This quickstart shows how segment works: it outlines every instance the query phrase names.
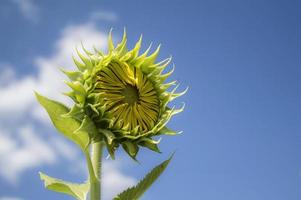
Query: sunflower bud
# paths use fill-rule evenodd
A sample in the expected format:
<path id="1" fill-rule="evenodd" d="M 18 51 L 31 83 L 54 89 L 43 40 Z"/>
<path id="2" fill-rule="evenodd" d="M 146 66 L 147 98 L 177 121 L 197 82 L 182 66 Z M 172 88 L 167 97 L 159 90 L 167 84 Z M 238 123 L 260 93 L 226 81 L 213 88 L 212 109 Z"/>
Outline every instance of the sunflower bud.
<path id="1" fill-rule="evenodd" d="M 146 147 L 153 151 L 160 152 L 157 145 L 159 142 L 152 139 L 153 136 L 162 135 L 162 134 L 173 135 L 177 133 L 167 128 L 166 125 L 172 116 L 182 111 L 184 106 L 178 109 L 168 107 L 169 102 L 184 94 L 186 90 L 180 93 L 176 93 L 177 86 L 176 82 L 165 83 L 166 79 L 172 74 L 173 69 L 169 72 L 163 73 L 164 69 L 169 65 L 171 58 L 159 62 L 155 62 L 160 49 L 160 45 L 152 54 L 148 53 L 150 48 L 140 55 L 139 54 L 141 46 L 142 36 L 138 41 L 132 50 L 127 50 L 126 44 L 127 42 L 126 32 L 125 31 L 121 42 L 115 47 L 112 40 L 112 36 L 110 31 L 108 42 L 109 49 L 107 55 L 97 49 L 92 53 L 83 48 L 85 55 L 77 51 L 80 61 L 74 58 L 74 62 L 78 69 L 77 71 L 62 71 L 69 77 L 70 81 L 65 83 L 73 90 L 65 94 L 74 100 L 75 104 L 71 110 L 67 115 L 83 122 L 88 118 L 94 123 L 98 133 L 91 136 L 93 141 L 97 141 L 101 140 L 105 141 L 108 151 L 113 159 L 115 150 L 121 145 L 130 156 L 135 159 L 140 146 Z M 170 90 L 173 85 L 174 89 Z"/>

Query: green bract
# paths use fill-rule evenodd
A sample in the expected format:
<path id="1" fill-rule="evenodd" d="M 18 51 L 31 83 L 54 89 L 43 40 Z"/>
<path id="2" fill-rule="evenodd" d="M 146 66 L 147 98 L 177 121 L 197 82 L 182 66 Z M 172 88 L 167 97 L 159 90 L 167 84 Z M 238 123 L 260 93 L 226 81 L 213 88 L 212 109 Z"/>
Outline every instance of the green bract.
<path id="1" fill-rule="evenodd" d="M 110 31 L 108 42 L 108 52 L 107 54 L 95 49 L 93 53 L 88 51 L 83 47 L 84 55 L 77 51 L 80 61 L 74 58 L 74 62 L 78 69 L 77 71 L 68 71 L 62 70 L 71 80 L 65 83 L 73 90 L 65 94 L 73 99 L 75 104 L 70 111 L 64 117 L 70 117 L 79 121 L 84 129 L 88 127 L 91 130 L 90 141 L 93 142 L 104 140 L 109 153 L 114 159 L 114 151 L 121 145 L 130 156 L 135 159 L 140 146 L 146 147 L 154 151 L 160 152 L 157 146 L 158 142 L 151 137 L 163 134 L 172 135 L 177 134 L 165 126 L 173 115 L 182 111 L 184 107 L 177 109 L 168 107 L 168 103 L 186 92 L 176 93 L 177 85 L 175 81 L 167 83 L 164 81 L 172 74 L 173 69 L 165 74 L 163 72 L 170 62 L 171 58 L 159 62 L 155 62 L 160 49 L 160 45 L 151 55 L 148 54 L 150 47 L 144 53 L 138 54 L 141 47 L 142 36 L 131 51 L 127 49 L 127 39 L 125 31 L 121 42 L 115 47 L 112 40 L 112 36 Z M 171 91 L 167 90 L 172 86 L 176 86 Z"/>

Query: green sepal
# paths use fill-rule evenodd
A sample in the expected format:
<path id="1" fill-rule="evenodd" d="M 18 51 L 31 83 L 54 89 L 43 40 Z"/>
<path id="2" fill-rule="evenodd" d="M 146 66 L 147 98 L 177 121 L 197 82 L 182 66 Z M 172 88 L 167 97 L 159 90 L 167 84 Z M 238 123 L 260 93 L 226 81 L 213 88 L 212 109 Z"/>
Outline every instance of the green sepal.
<path id="1" fill-rule="evenodd" d="M 166 90 L 172 86 L 176 85 L 177 81 L 174 81 L 166 83 L 160 85 L 159 88 L 161 91 L 165 91 Z"/>
<path id="2" fill-rule="evenodd" d="M 62 115 L 62 117 L 66 117 L 66 118 L 70 117 L 76 119 L 80 121 L 82 121 L 84 117 L 84 113 L 82 108 L 76 104 L 71 108 L 70 112 L 66 113 L 67 114 Z"/>
<path id="3" fill-rule="evenodd" d="M 111 158 L 114 160 L 115 158 L 115 151 L 117 147 L 115 141 L 114 143 L 115 137 L 114 133 L 109 130 L 105 129 L 99 129 L 99 131 L 102 135 L 103 134 L 105 141 L 108 153 L 109 153 Z"/>
<path id="4" fill-rule="evenodd" d="M 120 146 L 118 145 L 120 144 L 113 142 L 110 146 L 107 142 L 106 140 L 106 147 L 109 154 L 112 160 L 115 160 L 115 153 L 116 149 Z"/>
<path id="5" fill-rule="evenodd" d="M 96 105 L 89 103 L 88 103 L 86 107 L 86 109 L 90 111 L 89 114 L 92 110 L 92 112 L 98 116 L 99 116 L 99 112 L 96 107 Z"/>
<path id="6" fill-rule="evenodd" d="M 165 126 L 158 131 L 158 135 L 177 135 L 181 132 L 177 132 L 168 128 L 168 127 Z"/>
<path id="7" fill-rule="evenodd" d="M 93 53 L 92 53 L 85 48 L 83 42 L 81 42 L 81 47 L 84 52 L 89 56 L 93 56 Z"/>
<path id="8" fill-rule="evenodd" d="M 99 133 L 100 131 L 103 135 L 104 133 L 104 135 L 106 139 L 108 144 L 111 145 L 112 145 L 115 138 L 115 135 L 109 130 L 103 129 L 99 129 Z"/>
<path id="9" fill-rule="evenodd" d="M 70 80 L 75 81 L 77 81 L 82 75 L 82 73 L 78 71 L 68 71 L 62 68 L 60 69 Z"/>
<path id="10" fill-rule="evenodd" d="M 82 72 L 86 70 L 86 68 L 85 64 L 84 64 L 80 62 L 73 56 L 72 57 L 73 61 L 75 65 L 76 65 L 80 72 L 81 71 Z"/>
<path id="11" fill-rule="evenodd" d="M 135 45 L 135 46 L 132 51 L 130 51 L 132 55 L 131 59 L 136 58 L 138 56 L 140 48 L 141 48 L 142 40 L 142 36 L 143 38 L 142 34 L 139 38 L 139 39 Z"/>
<path id="12" fill-rule="evenodd" d="M 81 134 L 87 134 L 89 135 L 89 139 L 92 138 L 96 137 L 98 135 L 98 131 L 93 121 L 87 116 L 85 116 L 83 121 L 82 121 L 81 125 L 78 129 L 74 131 L 74 134 L 80 135 Z M 86 145 L 85 150 L 87 147 Z M 90 144 L 90 141 L 89 142 Z"/>
<path id="13" fill-rule="evenodd" d="M 87 102 L 94 104 L 99 103 L 103 103 L 102 94 L 103 93 L 92 93 L 88 95 L 87 98 Z M 97 85 L 96 83 L 95 85 Z"/>
<path id="14" fill-rule="evenodd" d="M 97 109 L 100 111 L 101 114 L 101 118 L 103 116 L 107 108 L 106 109 L 107 105 L 106 103 Z"/>
<path id="15" fill-rule="evenodd" d="M 161 153 L 160 148 L 159 150 L 158 145 L 160 141 L 161 140 L 156 141 L 150 138 L 149 138 L 143 137 L 145 138 L 141 138 L 138 143 L 139 145 L 147 148 L 151 150 L 156 152 Z"/>
<path id="16" fill-rule="evenodd" d="M 148 65 L 149 66 L 153 64 L 155 63 L 153 62 L 155 62 L 160 50 L 161 46 L 160 44 L 155 51 L 149 56 L 145 58 L 143 63 L 142 66 L 144 65 Z"/>
<path id="17" fill-rule="evenodd" d="M 163 129 L 165 126 L 166 129 L 166 126 L 169 121 L 173 115 L 183 111 L 180 109 L 175 109 L 174 107 L 170 109 L 170 108 L 167 107 L 165 111 L 166 112 L 162 114 L 162 118 L 161 119 L 154 128 L 153 127 L 154 132 L 159 132 L 157 131 L 161 130 L 165 131 L 170 134 L 168 135 L 174 135 L 171 132 Z M 160 134 L 158 133 L 159 134 L 154 134 L 156 135 Z"/>
<path id="18" fill-rule="evenodd" d="M 175 66 L 173 65 L 172 69 L 169 71 L 163 74 L 160 74 L 158 78 L 162 84 L 174 71 L 175 70 Z"/>
<path id="19" fill-rule="evenodd" d="M 84 149 L 89 145 L 90 139 L 88 133 L 82 134 L 74 134 L 74 131 L 78 129 L 81 125 L 80 121 L 77 120 L 71 117 L 63 117 L 63 115 L 69 113 L 70 111 L 71 110 L 61 103 L 57 102 L 58 101 L 51 100 L 38 94 L 39 93 L 35 93 L 36 97 L 41 105 L 44 107 L 50 117 L 52 122 L 58 131 L 60 132 L 66 137 L 81 147 L 82 150 L 86 150 Z"/>
<path id="20" fill-rule="evenodd" d="M 133 134 L 136 135 L 137 135 L 139 131 L 139 127 L 141 126 L 137 125 L 132 131 Z"/>
<path id="21" fill-rule="evenodd" d="M 177 98 L 182 96 L 187 92 L 189 88 L 187 87 L 184 91 L 177 93 L 176 92 L 176 91 L 179 86 L 179 85 L 180 84 L 176 85 L 174 89 L 169 93 L 170 92 L 166 92 L 168 93 L 168 101 L 172 101 Z"/>
<path id="22" fill-rule="evenodd" d="M 151 48 L 152 44 L 153 43 L 151 43 L 144 53 L 139 56 L 132 61 L 134 65 L 138 68 L 140 68 L 140 67 L 143 63 L 145 59 L 147 56 L 147 55 Z"/>
<path id="23" fill-rule="evenodd" d="M 53 191 L 66 194 L 72 196 L 77 199 L 80 200 L 86 200 L 86 198 L 90 188 L 90 184 L 89 183 L 77 184 L 68 182 L 54 178 L 50 177 L 46 175 L 41 172 L 39 172 L 40 177 L 44 182 L 45 188 L 46 188 Z"/>
<path id="24" fill-rule="evenodd" d="M 87 58 L 78 51 L 78 49 L 76 49 L 77 54 L 85 65 L 85 68 L 92 68 L 92 63 L 90 59 L 88 58 Z"/>
<path id="25" fill-rule="evenodd" d="M 169 112 L 171 112 L 171 116 L 175 115 L 179 113 L 183 112 L 183 111 L 185 107 L 185 103 L 183 102 L 182 101 L 182 106 L 178 109 L 173 109 Z"/>
<path id="26" fill-rule="evenodd" d="M 72 89 L 74 90 L 72 91 L 74 96 L 79 103 L 84 104 L 86 99 L 86 92 L 87 94 L 85 87 L 78 81 L 71 82 L 63 81 Z"/>
<path id="27" fill-rule="evenodd" d="M 122 40 L 117 46 L 115 49 L 116 52 L 118 52 L 119 56 L 120 57 L 124 55 L 127 51 L 126 45 L 127 41 L 126 29 L 124 29 L 124 31 L 123 35 Z"/>
<path id="28" fill-rule="evenodd" d="M 122 141 L 122 146 L 123 148 L 132 159 L 136 161 L 136 156 L 139 150 L 139 149 L 138 145 L 129 141 L 124 141 L 123 143 Z"/>
<path id="29" fill-rule="evenodd" d="M 76 98 L 76 96 L 74 92 L 75 91 L 71 91 L 62 93 L 64 95 L 70 98 L 75 102 L 78 102 Z"/>
<path id="30" fill-rule="evenodd" d="M 106 129 L 104 128 L 109 128 L 111 123 L 112 123 L 112 119 L 104 117 L 102 118 L 98 118 L 100 119 L 95 120 L 98 128 L 101 128 Z"/>
<path id="31" fill-rule="evenodd" d="M 146 74 L 148 74 L 155 70 L 155 71 L 159 71 L 156 73 L 160 74 L 168 65 L 171 61 L 172 58 L 170 57 L 166 59 L 161 61 L 158 63 L 157 63 L 150 65 L 144 65 L 141 67 L 142 71 Z"/>
<path id="32" fill-rule="evenodd" d="M 159 70 L 160 74 L 164 71 L 165 68 L 169 65 L 172 60 L 172 56 L 170 56 L 170 57 L 159 62 L 154 65 L 157 65 L 156 69 Z"/>
<path id="33" fill-rule="evenodd" d="M 170 162 L 173 156 L 173 154 L 172 154 L 169 159 L 163 162 L 154 168 L 135 186 L 127 189 L 121 193 L 114 197 L 114 200 L 138 200 L 147 190 L 157 179 L 164 171 Z"/>
<path id="34" fill-rule="evenodd" d="M 86 91 L 84 87 L 79 81 L 69 82 L 65 81 L 66 84 L 77 93 L 84 94 L 86 94 Z"/>
<path id="35" fill-rule="evenodd" d="M 109 33 L 108 42 L 108 48 L 109 52 L 112 52 L 114 49 L 115 48 L 114 45 L 112 37 L 112 28 Z"/>

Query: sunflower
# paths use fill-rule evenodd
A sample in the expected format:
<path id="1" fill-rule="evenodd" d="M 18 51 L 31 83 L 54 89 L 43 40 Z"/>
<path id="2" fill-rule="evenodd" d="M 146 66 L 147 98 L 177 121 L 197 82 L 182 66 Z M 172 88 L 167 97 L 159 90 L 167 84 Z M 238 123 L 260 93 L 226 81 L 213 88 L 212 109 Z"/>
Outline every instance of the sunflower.
<path id="1" fill-rule="evenodd" d="M 83 46 L 84 55 L 77 50 L 77 53 L 81 61 L 73 59 L 78 69 L 77 71 L 62 71 L 69 77 L 70 81 L 66 82 L 72 90 L 65 94 L 74 100 L 75 104 L 68 115 L 84 123 L 85 119 L 92 120 L 97 130 L 97 134 L 91 136 L 92 142 L 102 140 L 106 143 L 108 151 L 113 158 L 115 150 L 121 145 L 130 156 L 135 159 L 140 146 L 146 147 L 154 151 L 160 152 L 157 144 L 160 142 L 155 140 L 152 137 L 164 134 L 169 135 L 174 135 L 178 133 L 169 129 L 165 126 L 173 115 L 183 111 L 184 105 L 178 109 L 168 107 L 170 101 L 184 94 L 186 90 L 176 94 L 176 90 L 179 85 L 174 81 L 165 84 L 166 79 L 172 74 L 174 68 L 168 72 L 164 73 L 165 69 L 169 65 L 171 58 L 155 63 L 160 49 L 160 45 L 152 54 L 149 55 L 150 47 L 143 53 L 139 56 L 139 51 L 141 47 L 142 36 L 138 41 L 132 50 L 127 50 L 127 39 L 125 30 L 122 40 L 115 48 L 112 39 L 112 35 L 110 31 L 108 42 L 109 48 L 107 54 L 94 48 L 94 53 L 87 51 Z M 176 86 L 171 90 L 169 87 Z"/>
<path id="2" fill-rule="evenodd" d="M 122 63 L 117 61 L 112 61 L 108 66 L 97 74 L 97 85 L 95 89 L 95 92 L 103 93 L 104 100 L 107 105 L 107 111 L 110 111 L 117 121 L 120 121 L 120 127 L 129 130 L 135 129 L 137 127 L 138 131 L 149 131 L 155 124 L 157 122 L 160 109 L 160 103 L 157 92 L 153 85 L 141 71 L 135 67 L 129 66 L 126 62 Z"/>

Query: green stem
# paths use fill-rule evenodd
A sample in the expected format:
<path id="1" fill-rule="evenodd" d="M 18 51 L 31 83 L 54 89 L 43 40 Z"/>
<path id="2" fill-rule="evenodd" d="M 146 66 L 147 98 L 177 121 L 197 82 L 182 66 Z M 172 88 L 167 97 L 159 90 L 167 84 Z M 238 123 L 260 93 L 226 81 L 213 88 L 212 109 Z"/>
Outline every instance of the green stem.
<path id="1" fill-rule="evenodd" d="M 103 144 L 102 142 L 99 142 L 92 144 L 92 153 L 91 160 L 93 168 L 93 174 L 90 173 L 90 184 L 91 188 L 90 193 L 90 200 L 101 200 L 101 168 L 102 156 Z"/>

